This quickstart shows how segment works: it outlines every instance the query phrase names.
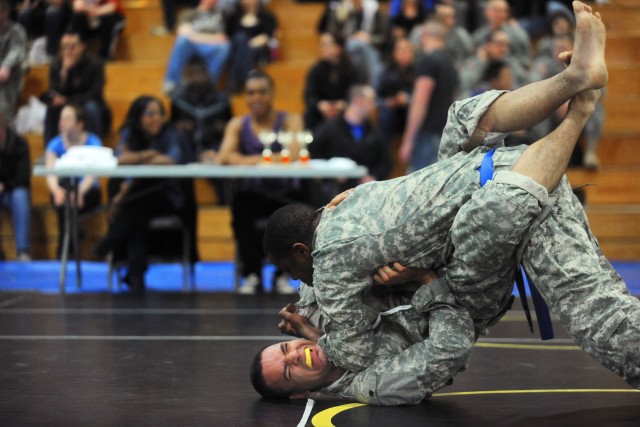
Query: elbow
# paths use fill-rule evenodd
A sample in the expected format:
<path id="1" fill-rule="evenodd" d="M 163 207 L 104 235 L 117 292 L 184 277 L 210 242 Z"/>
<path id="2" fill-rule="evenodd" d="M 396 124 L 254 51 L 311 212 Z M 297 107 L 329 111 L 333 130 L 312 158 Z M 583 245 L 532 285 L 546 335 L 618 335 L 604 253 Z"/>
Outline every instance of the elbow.
<path id="1" fill-rule="evenodd" d="M 455 338 L 451 336 L 447 337 L 447 342 L 441 344 L 439 351 L 447 355 L 447 361 L 454 367 L 453 371 L 456 372 L 465 368 L 467 365 L 475 344 L 475 342 L 473 334 L 461 334 Z"/>

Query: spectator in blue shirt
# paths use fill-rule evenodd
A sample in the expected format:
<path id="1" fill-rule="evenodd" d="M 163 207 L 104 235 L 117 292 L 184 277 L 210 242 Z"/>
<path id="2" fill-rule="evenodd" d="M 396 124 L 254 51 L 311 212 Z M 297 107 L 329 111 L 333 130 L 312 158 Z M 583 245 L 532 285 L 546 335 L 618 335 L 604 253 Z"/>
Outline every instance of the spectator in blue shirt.
<path id="1" fill-rule="evenodd" d="M 61 178 L 52 175 L 47 177 L 47 185 L 51 195 L 51 200 L 57 212 L 59 233 L 58 238 L 57 257 L 61 257 L 62 241 L 65 230 L 64 209 L 67 202 L 77 199 L 79 214 L 95 209 L 100 205 L 101 197 L 99 182 L 94 176 L 86 176 L 81 178 L 75 194 L 69 178 Z M 60 134 L 51 140 L 46 147 L 45 158 L 46 166 L 51 168 L 55 166 L 57 159 L 63 156 L 73 146 L 101 146 L 102 142 L 96 135 L 85 130 L 85 114 L 82 107 L 70 104 L 63 107 L 60 115 L 59 126 Z M 72 252 L 78 249 L 71 247 Z"/>

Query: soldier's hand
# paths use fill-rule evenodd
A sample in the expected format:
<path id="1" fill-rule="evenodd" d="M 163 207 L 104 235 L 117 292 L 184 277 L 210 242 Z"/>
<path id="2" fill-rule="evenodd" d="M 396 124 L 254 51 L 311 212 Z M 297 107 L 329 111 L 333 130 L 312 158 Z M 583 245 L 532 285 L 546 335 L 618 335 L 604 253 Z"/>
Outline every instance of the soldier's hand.
<path id="1" fill-rule="evenodd" d="M 308 319 L 296 313 L 297 307 L 293 304 L 289 304 L 278 313 L 282 320 L 278 325 L 278 327 L 282 333 L 305 338 L 309 340 L 317 342 L 317 341 L 322 335 L 322 331 L 321 331 L 310 323 Z"/>
<path id="2" fill-rule="evenodd" d="M 355 189 L 351 188 L 341 193 L 336 196 L 326 205 L 326 209 L 331 209 L 337 206 L 338 205 L 348 197 L 354 190 Z"/>
<path id="3" fill-rule="evenodd" d="M 412 283 L 428 284 L 439 277 L 431 270 L 407 267 L 397 262 L 395 262 L 388 265 L 383 266 L 374 273 L 373 278 L 376 283 L 389 286 Z"/>
<path id="4" fill-rule="evenodd" d="M 395 261 L 394 263 L 381 267 L 374 273 L 373 278 L 375 282 L 381 285 L 394 285 L 404 283 L 411 281 L 412 273 L 410 269 Z"/>

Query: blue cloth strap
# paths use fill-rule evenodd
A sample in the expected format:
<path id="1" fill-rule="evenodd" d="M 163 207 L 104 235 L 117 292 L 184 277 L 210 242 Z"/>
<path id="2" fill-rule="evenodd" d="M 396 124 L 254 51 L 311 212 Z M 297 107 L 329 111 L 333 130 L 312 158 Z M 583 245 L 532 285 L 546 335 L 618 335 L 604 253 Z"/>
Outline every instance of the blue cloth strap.
<path id="1" fill-rule="evenodd" d="M 525 289 L 525 277 L 528 284 L 533 302 L 542 341 L 554 338 L 554 334 L 548 307 L 537 289 L 530 279 L 523 267 L 520 265 L 517 270 L 515 280 L 515 286 L 518 291 L 531 333 L 534 333 L 531 316 Z M 493 157 L 495 150 L 494 148 L 486 153 L 479 168 L 480 176 L 480 183 L 481 187 L 485 185 L 487 181 L 491 180 L 494 174 Z"/>
<path id="2" fill-rule="evenodd" d="M 495 152 L 495 148 L 486 153 L 482 160 L 481 165 L 479 169 L 480 173 L 480 186 L 483 187 L 486 183 L 488 181 L 492 179 L 494 171 L 493 164 L 493 156 Z"/>
<path id="3" fill-rule="evenodd" d="M 549 340 L 554 338 L 554 333 L 549 310 L 547 305 L 542 296 L 532 282 L 524 267 L 522 270 L 529 286 L 536 314 L 541 337 L 542 340 Z"/>

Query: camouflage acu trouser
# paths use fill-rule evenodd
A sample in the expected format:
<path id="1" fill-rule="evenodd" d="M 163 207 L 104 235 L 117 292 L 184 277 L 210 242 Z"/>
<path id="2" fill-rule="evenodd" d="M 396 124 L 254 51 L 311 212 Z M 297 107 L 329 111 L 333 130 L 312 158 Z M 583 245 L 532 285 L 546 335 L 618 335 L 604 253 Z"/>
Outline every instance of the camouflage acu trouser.
<path id="1" fill-rule="evenodd" d="M 640 388 L 640 300 L 630 295 L 623 280 L 603 255 L 595 238 L 589 228 L 586 215 L 565 178 L 550 196 L 552 208 L 550 216 L 532 231 L 531 238 L 523 253 L 523 266 L 544 297 L 551 311 L 560 321 L 574 340 L 586 351 L 606 367 L 621 377 L 634 388 Z"/>
<path id="2" fill-rule="evenodd" d="M 500 171 L 483 187 L 474 193 L 471 198 L 457 213 L 449 235 L 448 249 L 450 253 L 446 262 L 446 277 L 459 303 L 468 309 L 478 328 L 490 324 L 509 302 L 512 292 L 517 262 L 517 250 L 546 205 L 548 197 L 546 189 L 523 175 L 507 171 Z"/>
<path id="3" fill-rule="evenodd" d="M 550 213 L 538 224 L 537 219 L 546 203 L 543 196 L 535 192 L 535 186 L 522 185 L 510 174 L 499 172 L 494 179 L 474 194 L 471 200 L 461 208 L 453 224 L 450 236 L 451 254 L 447 262 L 447 278 L 460 303 L 470 311 L 476 322 L 489 321 L 498 314 L 511 295 L 518 254 L 522 252 L 522 264 L 554 314 L 578 344 L 607 368 L 621 376 L 633 387 L 640 388 L 640 301 L 629 294 L 622 279 L 603 256 L 597 243 L 589 228 L 584 210 L 573 194 L 566 177 L 549 196 Z"/>

